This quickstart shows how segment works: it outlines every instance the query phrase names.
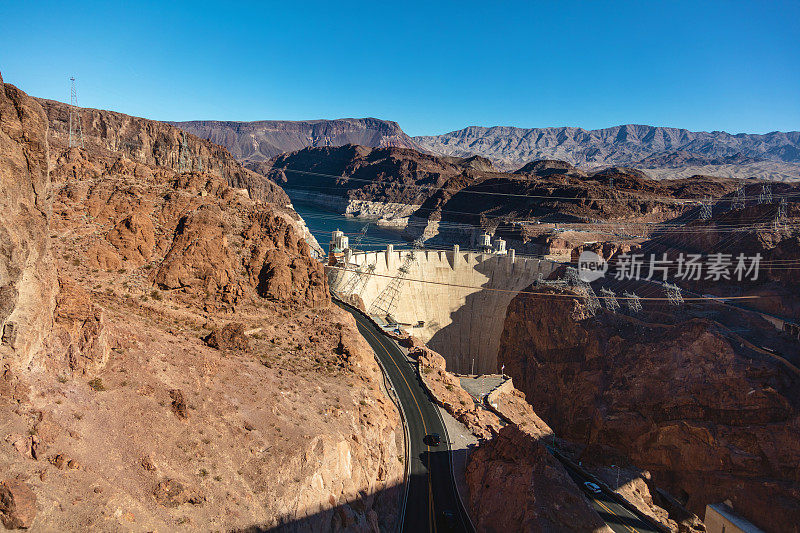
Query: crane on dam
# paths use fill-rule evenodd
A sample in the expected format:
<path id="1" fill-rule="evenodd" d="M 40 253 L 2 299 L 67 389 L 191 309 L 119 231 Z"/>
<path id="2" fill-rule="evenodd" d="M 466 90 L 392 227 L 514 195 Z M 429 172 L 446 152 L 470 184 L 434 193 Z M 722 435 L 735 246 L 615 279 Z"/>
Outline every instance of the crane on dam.
<path id="1" fill-rule="evenodd" d="M 343 295 L 353 295 L 360 296 L 364 289 L 369 278 L 369 276 L 373 274 L 376 268 L 375 262 L 372 263 L 360 265 L 357 270 L 353 271 L 353 275 L 349 278 L 337 292 Z"/>
<path id="2" fill-rule="evenodd" d="M 335 292 L 344 295 L 360 295 L 366 285 L 370 274 L 374 273 L 376 266 L 374 262 L 371 264 L 364 264 L 360 265 L 354 270 L 349 278 L 339 280 Z M 350 244 L 345 240 L 343 244 L 353 252 L 355 252 L 365 236 L 370 225 L 369 222 L 362 227 L 360 231 Z M 349 269 L 350 265 L 345 265 L 345 269 Z"/>
<path id="3" fill-rule="evenodd" d="M 398 274 L 391 279 L 389 283 L 372 303 L 370 307 L 369 315 L 385 317 L 390 315 L 396 305 L 400 292 L 400 290 L 410 269 L 411 265 L 416 260 L 416 250 L 414 249 L 408 251 L 404 257 L 403 262 L 398 269 Z"/>

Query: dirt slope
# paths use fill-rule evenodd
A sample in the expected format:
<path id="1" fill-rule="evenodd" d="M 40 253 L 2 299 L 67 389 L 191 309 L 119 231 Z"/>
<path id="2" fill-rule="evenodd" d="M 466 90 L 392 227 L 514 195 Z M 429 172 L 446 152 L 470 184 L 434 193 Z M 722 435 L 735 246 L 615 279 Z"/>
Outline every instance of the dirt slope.
<path id="1" fill-rule="evenodd" d="M 398 413 L 382 389 L 382 378 L 374 357 L 349 316 L 330 304 L 325 277 L 290 214 L 230 184 L 230 175 L 249 176 L 221 149 L 196 139 L 189 147 L 213 163 L 188 174 L 175 171 L 173 158 L 180 146 L 177 130 L 166 125 L 107 112 L 85 110 L 86 148 L 59 149 L 58 132 L 48 154 L 48 122 L 58 121 L 58 105 L 49 105 L 50 121 L 40 103 L 8 84 L 0 86 L 0 199 L 3 234 L 0 273 L 3 331 L 0 359 L 0 520 L 7 526 L 45 530 L 232 530 L 276 527 L 288 531 L 374 531 L 394 528 L 403 469 L 402 432 Z M 135 152 L 113 149 L 122 138 L 142 141 Z M 212 165 L 219 160 L 228 171 L 223 180 Z"/>

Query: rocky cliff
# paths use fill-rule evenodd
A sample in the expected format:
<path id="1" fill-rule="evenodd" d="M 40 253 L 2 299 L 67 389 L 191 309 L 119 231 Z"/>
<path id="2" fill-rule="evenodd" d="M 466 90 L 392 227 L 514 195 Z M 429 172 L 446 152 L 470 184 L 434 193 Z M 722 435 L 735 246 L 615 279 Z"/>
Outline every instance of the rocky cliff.
<path id="1" fill-rule="evenodd" d="M 470 503 L 475 515 L 476 528 L 480 531 L 507 531 L 538 532 L 561 531 L 610 532 L 611 530 L 591 507 L 557 459 L 549 453 L 543 444 L 513 424 L 501 430 L 496 438 L 484 444 L 472 453 L 467 469 L 467 478 L 470 488 Z"/>
<path id="2" fill-rule="evenodd" d="M 86 108 L 79 108 L 85 147 L 91 151 L 102 151 L 108 154 L 124 155 L 133 161 L 179 171 L 181 160 L 182 132 L 177 128 L 160 122 L 109 111 Z M 252 198 L 286 206 L 290 201 L 282 190 L 273 183 L 241 166 L 225 148 L 194 135 L 187 135 L 186 169 L 194 171 L 203 171 L 225 179 L 232 187 L 247 188 Z M 49 124 L 49 140 L 55 149 L 67 148 L 69 139 L 69 105 L 52 100 L 38 99 L 46 113 Z"/>
<path id="3" fill-rule="evenodd" d="M 478 176 L 480 172 L 492 170 L 491 163 L 482 158 L 441 158 L 403 148 L 374 148 L 352 145 L 339 147 L 307 148 L 297 152 L 279 156 L 268 162 L 250 164 L 251 168 L 286 188 L 294 195 L 304 194 L 304 198 L 353 215 L 389 219 L 406 217 L 454 176 Z"/>
<path id="4" fill-rule="evenodd" d="M 56 291 L 54 263 L 50 253 L 49 236 L 51 189 L 48 171 L 47 119 L 41 108 L 36 102 L 14 86 L 4 84 L 0 76 L 0 188 L 0 329 L 0 359 L 8 366 L 18 369 L 27 367 L 31 362 L 33 355 L 41 349 L 52 325 Z"/>
<path id="5" fill-rule="evenodd" d="M 702 176 L 678 180 L 658 181 L 635 169 L 616 167 L 590 172 L 579 169 L 564 161 L 552 160 L 533 161 L 513 173 L 498 172 L 486 158 L 475 156 L 468 158 L 439 157 L 409 149 L 393 148 L 379 149 L 349 145 L 336 148 L 310 148 L 279 156 L 267 162 L 249 164 L 251 168 L 287 188 L 293 196 L 313 201 L 344 214 L 382 219 L 384 223 L 403 229 L 407 238 L 428 240 L 438 237 L 449 244 L 460 242 L 472 246 L 475 235 L 485 230 L 504 238 L 525 244 L 540 233 L 532 234 L 522 221 L 555 223 L 606 220 L 657 222 L 678 216 L 690 207 L 678 199 L 716 197 L 730 193 L 738 185 L 734 180 Z"/>
<path id="6" fill-rule="evenodd" d="M 192 121 L 171 123 L 184 130 L 226 148 L 239 160 L 245 162 L 265 161 L 280 154 L 300 150 L 307 147 L 341 146 L 351 144 L 373 147 L 419 148 L 417 144 L 401 130 L 397 123 L 373 118 L 354 119 L 349 118 L 335 120 L 238 122 L 226 121 Z"/>
<path id="7" fill-rule="evenodd" d="M 501 126 L 491 127 L 473 126 L 442 135 L 413 137 L 415 141 L 424 149 L 436 154 L 460 157 L 479 155 L 491 159 L 499 168 L 511 170 L 537 159 L 560 159 L 585 168 L 622 165 L 643 168 L 657 168 L 706 167 L 712 175 L 714 167 L 724 168 L 729 175 L 732 166 L 739 168 L 732 177 L 748 177 L 752 176 L 796 179 L 800 177 L 800 132 L 773 132 L 766 134 L 731 134 L 724 132 L 694 132 L 683 129 L 630 124 L 596 130 L 568 127 L 534 128 L 527 129 Z M 762 160 L 770 162 L 769 166 L 752 166 Z"/>
<path id="8" fill-rule="evenodd" d="M 478 438 L 478 445 L 469 452 L 465 475 L 468 492 L 470 516 L 478 531 L 610 531 L 561 464 L 545 447 L 545 440 L 553 443 L 553 432 L 536 414 L 510 380 L 493 390 L 484 403 L 476 401 L 462 386 L 458 377 L 445 369 L 445 359 L 413 336 L 401 336 L 400 343 L 409 348 L 409 356 L 417 359 L 421 381 L 434 400 Z"/>
<path id="9" fill-rule="evenodd" d="M 706 504 L 730 499 L 736 511 L 768 531 L 796 531 L 800 520 L 800 479 L 798 475 L 800 415 L 797 374 L 783 362 L 737 338 L 724 327 L 710 319 L 665 312 L 657 310 L 634 317 L 602 312 L 590 318 L 580 303 L 571 298 L 518 295 L 508 308 L 498 364 L 502 363 L 539 415 L 561 436 L 584 444 L 581 460 L 608 465 L 625 461 L 651 472 L 654 484 L 665 488 L 701 517 Z"/>
<path id="10" fill-rule="evenodd" d="M 0 89 L 0 218 L 0 288 L 4 336 L 0 354 L 0 519 L 6 527 L 51 530 L 192 530 L 375 531 L 395 528 L 403 474 L 402 429 L 397 411 L 382 388 L 382 376 L 370 348 L 359 335 L 351 317 L 330 304 L 325 277 L 290 213 L 235 186 L 205 163 L 218 155 L 231 174 L 248 175 L 221 149 L 197 139 L 189 148 L 205 157 L 203 169 L 180 173 L 173 166 L 174 146 L 180 146 L 175 128 L 108 112 L 85 111 L 86 148 L 59 148 L 58 131 L 47 158 L 47 116 L 41 104 L 7 83 Z M 122 140 L 139 139 L 135 153 L 114 149 Z M 45 103 L 52 123 L 57 123 L 58 105 Z"/>
<path id="11" fill-rule="evenodd" d="M 667 257 L 675 261 L 679 254 L 706 253 L 723 253 L 735 259 L 740 254 L 750 257 L 760 256 L 757 280 L 751 275 L 740 281 L 735 275 L 731 279 L 709 280 L 705 279 L 681 281 L 682 286 L 699 293 L 732 296 L 749 296 L 753 298 L 739 303 L 744 306 L 773 314 L 795 322 L 800 321 L 800 286 L 797 266 L 800 262 L 800 238 L 795 229 L 800 221 L 800 186 L 793 184 L 776 184 L 771 188 L 775 197 L 772 203 L 758 203 L 757 199 L 762 189 L 758 183 L 742 188 L 747 198 L 746 205 L 729 210 L 729 202 L 719 203 L 708 220 L 692 220 L 681 230 L 659 232 L 642 246 L 649 252 L 660 254 L 667 253 Z M 786 200 L 783 216 L 779 219 L 780 204 L 779 197 Z"/>

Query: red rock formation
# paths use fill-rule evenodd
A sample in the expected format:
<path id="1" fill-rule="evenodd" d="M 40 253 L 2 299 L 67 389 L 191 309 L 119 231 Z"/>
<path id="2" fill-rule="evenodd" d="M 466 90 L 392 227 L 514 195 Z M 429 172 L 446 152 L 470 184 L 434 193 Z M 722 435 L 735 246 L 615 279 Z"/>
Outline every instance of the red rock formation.
<path id="1" fill-rule="evenodd" d="M 73 372 L 94 375 L 106 366 L 111 350 L 105 313 L 103 309 L 92 303 L 90 294 L 72 280 L 60 279 L 55 318 L 55 325 L 52 352 L 56 354 L 63 354 L 54 365 L 56 369 L 67 367 Z"/>
<path id="2" fill-rule="evenodd" d="M 530 434 L 522 431 L 513 424 L 502 429 L 496 437 L 477 448 L 470 456 L 466 472 L 467 480 L 470 490 L 470 505 L 477 529 L 481 531 L 518 531 L 522 532 L 585 531 L 605 532 L 610 530 L 581 493 L 557 459 L 550 454 L 545 447 Z"/>
<path id="3" fill-rule="evenodd" d="M 240 323 L 229 323 L 222 327 L 214 330 L 211 333 L 205 340 L 208 345 L 219 350 L 246 350 L 249 345 L 245 330 L 244 325 Z"/>
<path id="4" fill-rule="evenodd" d="M 36 504 L 37 498 L 29 486 L 25 483 L 18 480 L 0 480 L 0 519 L 5 527 L 10 530 L 17 529 L 26 529 L 30 527 L 36 515 Z"/>
<path id="5" fill-rule="evenodd" d="M 0 86 L 0 319 L 4 324 L 0 354 L 0 518 L 6 526 L 48 530 L 272 529 L 287 523 L 298 530 L 323 530 L 344 522 L 352 530 L 394 529 L 403 470 L 401 418 L 385 393 L 379 367 L 349 314 L 330 306 L 322 266 L 312 259 L 295 212 L 265 202 L 211 171 L 178 173 L 170 164 L 179 144 L 176 130 L 170 126 L 107 112 L 83 110 L 86 148 L 55 149 L 50 159 L 52 191 L 47 173 L 46 121 L 40 104 L 9 85 Z M 232 314 L 253 335 L 227 354 L 204 345 L 201 339 L 219 324 L 230 322 Z M 224 157 L 220 148 L 190 139 L 193 155 Z M 59 104 L 46 104 L 56 124 L 66 116 Z M 242 176 L 250 176 L 231 159 L 222 165 Z M 345 355 L 337 349 L 342 337 L 349 340 Z M 38 506 L 36 499 L 70 504 Z M 63 129 L 53 135 L 56 145 L 64 140 Z M 139 147 L 119 149 L 133 138 Z"/>
<path id="6" fill-rule="evenodd" d="M 417 358 L 422 381 L 435 399 L 441 405 L 455 418 L 464 425 L 476 436 L 480 439 L 488 439 L 496 435 L 502 426 L 500 419 L 493 413 L 476 405 L 471 395 L 461 387 L 459 380 L 456 376 L 445 370 L 446 363 L 443 357 L 436 352 L 425 347 L 415 347 L 409 350 L 409 356 Z"/>
<path id="7" fill-rule="evenodd" d="M 49 251 L 48 234 L 50 185 L 48 166 L 47 120 L 39 104 L 14 86 L 3 83 L 0 75 L 0 355 L 0 359 L 8 359 L 10 364 L 20 369 L 28 366 L 36 353 L 42 349 L 51 324 L 55 290 L 55 271 Z"/>
<path id="8" fill-rule="evenodd" d="M 110 111 L 79 107 L 78 112 L 81 116 L 85 146 L 89 150 L 124 156 L 133 162 L 175 170 L 179 170 L 182 133 L 178 128 L 161 122 L 135 117 Z M 224 177 L 231 187 L 247 188 L 252 198 L 284 206 L 291 202 L 280 187 L 249 170 L 244 168 L 221 146 L 190 134 L 186 136 L 188 146 L 187 169 L 195 171 L 203 170 L 220 178 Z M 69 129 L 69 105 L 52 100 L 38 99 L 45 111 L 49 124 L 49 138 L 55 149 L 67 148 Z M 78 173 L 78 167 L 72 171 Z"/>
<path id="9" fill-rule="evenodd" d="M 608 446 L 627 456 L 632 463 L 651 472 L 655 484 L 684 499 L 689 509 L 701 515 L 706 504 L 730 499 L 738 512 L 768 531 L 796 531 L 800 520 L 800 480 L 796 464 L 800 463 L 800 400 L 797 393 L 798 377 L 775 359 L 750 351 L 731 339 L 721 326 L 707 319 L 692 319 L 669 326 L 604 313 L 588 319 L 575 299 L 543 298 L 520 295 L 509 305 L 499 359 L 535 409 L 559 435 L 588 445 L 587 453 L 598 445 Z"/>
<path id="10" fill-rule="evenodd" d="M 153 225 L 147 213 L 134 212 L 119 222 L 108 235 L 107 239 L 118 251 L 124 260 L 130 261 L 137 266 L 146 262 L 150 259 L 155 243 L 155 238 Z"/>

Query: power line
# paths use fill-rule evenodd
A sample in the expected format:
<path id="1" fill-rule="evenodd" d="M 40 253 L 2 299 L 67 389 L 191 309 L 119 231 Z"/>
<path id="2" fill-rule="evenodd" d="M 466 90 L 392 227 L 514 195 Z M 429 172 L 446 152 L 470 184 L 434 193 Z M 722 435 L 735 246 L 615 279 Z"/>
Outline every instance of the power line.
<path id="1" fill-rule="evenodd" d="M 402 281 L 460 288 L 490 291 L 549 297 L 575 298 L 575 295 L 562 294 L 556 293 L 546 293 L 522 290 L 504 289 L 451 283 L 412 278 L 405 276 Z M 762 296 L 754 295 L 748 296 L 725 296 L 707 297 L 703 296 L 683 298 L 687 301 L 713 301 L 718 303 L 725 300 L 750 300 L 763 298 Z M 643 301 L 670 301 L 667 297 L 660 298 L 654 297 L 640 297 L 633 295 L 623 295 L 623 297 L 616 297 L 614 298 L 625 300 L 633 298 Z M 391 279 L 395 279 L 397 276 L 372 272 L 364 275 Z M 325 266 L 328 268 L 343 272 L 353 272 L 355 269 L 336 266 Z M 602 299 L 606 296 L 596 296 L 596 298 Z"/>
<path id="2" fill-rule="evenodd" d="M 492 216 L 480 213 L 443 209 L 423 208 L 419 206 L 416 212 L 423 210 L 453 214 L 460 214 L 492 220 L 501 220 L 495 231 L 502 231 L 503 226 L 508 226 L 510 230 L 515 230 L 519 226 L 530 226 L 545 229 L 552 225 L 557 227 L 556 229 L 567 231 L 585 231 L 580 226 L 586 226 L 594 229 L 590 233 L 604 234 L 618 236 L 615 234 L 607 233 L 596 228 L 622 229 L 633 228 L 637 231 L 669 231 L 687 233 L 708 233 L 709 227 L 705 226 L 695 226 L 678 223 L 664 222 L 606 221 L 597 223 L 583 222 L 547 222 L 541 223 L 525 218 L 518 218 L 505 215 Z M 712 229 L 716 232 L 736 231 L 744 229 L 772 228 L 770 223 L 755 225 L 751 223 L 744 222 L 733 224 L 723 224 L 715 223 Z M 437 221 L 439 228 L 459 228 L 466 226 L 483 229 L 481 226 L 464 221 L 458 222 L 443 220 Z M 341 215 L 333 213 L 329 215 L 304 215 L 304 218 L 319 219 L 340 220 Z M 800 222 L 788 226 L 800 227 Z M 414 204 L 405 204 L 411 206 Z"/>
<path id="3" fill-rule="evenodd" d="M 466 187 L 457 189 L 415 183 L 377 182 L 373 179 L 355 178 L 355 177 L 300 170 L 283 167 L 271 167 L 268 171 L 279 171 L 332 178 L 339 180 L 368 183 L 377 186 L 385 186 L 411 188 L 456 193 L 482 194 L 496 196 L 564 200 L 579 200 L 613 202 L 621 202 L 633 199 L 697 204 L 701 203 L 702 198 L 677 198 L 669 196 L 660 196 L 637 198 L 614 198 L 590 196 L 579 196 L 571 197 L 567 196 L 535 195 L 468 190 L 470 186 L 484 185 L 488 180 L 500 178 L 493 178 L 473 183 Z M 512 178 L 510 174 L 505 174 L 507 183 L 517 182 L 531 184 L 530 180 Z M 568 184 L 551 184 L 544 182 L 542 186 L 576 186 Z M 721 197 L 720 201 L 734 202 L 736 199 Z M 642 192 L 631 189 L 624 189 L 627 194 Z M 745 198 L 756 200 L 761 196 Z M 614 191 L 622 191 L 617 186 Z"/>

